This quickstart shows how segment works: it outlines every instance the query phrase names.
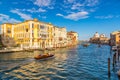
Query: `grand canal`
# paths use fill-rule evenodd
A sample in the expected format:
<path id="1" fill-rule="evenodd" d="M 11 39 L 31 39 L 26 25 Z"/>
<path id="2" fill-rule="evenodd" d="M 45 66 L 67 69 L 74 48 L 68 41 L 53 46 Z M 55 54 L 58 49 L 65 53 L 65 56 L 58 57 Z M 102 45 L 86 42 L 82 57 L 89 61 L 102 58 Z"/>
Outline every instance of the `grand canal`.
<path id="1" fill-rule="evenodd" d="M 87 47 L 83 47 L 82 45 L 79 45 L 75 47 L 58 49 L 54 51 L 51 52 L 54 53 L 55 53 L 55 57 L 51 59 L 45 60 L 35 60 L 33 57 L 38 54 L 43 52 L 39 51 L 29 52 L 24 52 L 8 53 L 0 54 L 0 79 L 5 80 L 10 80 L 8 79 L 17 80 L 29 79 L 46 80 L 118 80 L 116 73 L 111 70 L 111 76 L 112 77 L 108 78 L 108 74 L 107 61 L 108 57 L 110 57 L 110 47 L 105 45 L 98 47 L 98 45 L 92 44 L 91 45 Z"/>

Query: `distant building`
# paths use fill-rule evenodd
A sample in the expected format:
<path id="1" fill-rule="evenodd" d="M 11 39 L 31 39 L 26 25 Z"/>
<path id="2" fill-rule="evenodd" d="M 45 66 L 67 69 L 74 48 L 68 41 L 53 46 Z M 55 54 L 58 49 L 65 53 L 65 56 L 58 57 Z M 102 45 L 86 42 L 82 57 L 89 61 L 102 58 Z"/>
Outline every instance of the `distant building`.
<path id="1" fill-rule="evenodd" d="M 110 36 L 110 45 L 113 46 L 120 46 L 120 31 L 115 31 L 111 33 Z"/>
<path id="2" fill-rule="evenodd" d="M 101 38 L 106 37 L 105 34 L 101 34 L 100 36 Z"/>
<path id="3" fill-rule="evenodd" d="M 105 34 L 100 34 L 100 36 L 98 32 L 96 32 L 92 38 L 91 37 L 89 41 L 92 43 L 103 44 L 109 44 L 109 38 L 106 37 Z"/>
<path id="4" fill-rule="evenodd" d="M 104 35 L 106 34 L 101 34 L 99 38 L 100 43 L 105 44 L 109 44 L 109 40 L 111 40 Z"/>
<path id="5" fill-rule="evenodd" d="M 67 32 L 67 42 L 68 46 L 70 46 L 78 44 L 78 33 L 71 31 L 69 32 Z"/>
<path id="6" fill-rule="evenodd" d="M 96 32 L 93 37 L 95 38 L 99 38 L 99 34 L 100 33 Z"/>

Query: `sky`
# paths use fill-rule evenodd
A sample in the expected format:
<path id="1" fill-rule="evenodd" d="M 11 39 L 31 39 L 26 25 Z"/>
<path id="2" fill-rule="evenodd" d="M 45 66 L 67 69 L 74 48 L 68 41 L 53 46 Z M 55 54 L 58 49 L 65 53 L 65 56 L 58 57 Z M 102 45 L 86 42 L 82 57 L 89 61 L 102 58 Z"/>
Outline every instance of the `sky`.
<path id="1" fill-rule="evenodd" d="M 22 22 L 26 20 L 30 20 L 36 18 L 40 21 L 45 22 L 51 23 L 56 26 L 62 27 L 66 27 L 67 29 L 67 31 L 74 31 L 78 33 L 79 35 L 79 39 L 82 40 L 89 40 L 89 38 L 93 36 L 95 32 L 98 32 L 100 34 L 104 33 L 107 37 L 109 37 L 111 32 L 115 31 L 120 30 L 120 0 L 0 0 L 0 24 L 5 23 L 17 23 Z"/>

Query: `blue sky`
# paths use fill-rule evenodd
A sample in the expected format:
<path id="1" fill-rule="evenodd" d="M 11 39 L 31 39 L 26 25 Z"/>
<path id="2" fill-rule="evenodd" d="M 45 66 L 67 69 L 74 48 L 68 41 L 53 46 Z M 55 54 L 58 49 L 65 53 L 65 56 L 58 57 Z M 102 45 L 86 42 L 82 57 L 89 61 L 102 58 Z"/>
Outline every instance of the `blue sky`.
<path id="1" fill-rule="evenodd" d="M 68 31 L 75 31 L 79 33 L 79 39 L 82 40 L 87 40 L 91 37 L 92 37 L 95 32 L 101 33 L 105 33 L 109 38 L 109 34 L 114 31 L 119 30 L 120 30 L 120 0 L 0 0 L 0 24 L 8 22 L 12 23 L 17 22 L 23 22 L 21 21 L 37 18 L 41 21 L 45 22 L 49 22 L 53 24 L 54 25 L 62 27 L 66 27 Z"/>

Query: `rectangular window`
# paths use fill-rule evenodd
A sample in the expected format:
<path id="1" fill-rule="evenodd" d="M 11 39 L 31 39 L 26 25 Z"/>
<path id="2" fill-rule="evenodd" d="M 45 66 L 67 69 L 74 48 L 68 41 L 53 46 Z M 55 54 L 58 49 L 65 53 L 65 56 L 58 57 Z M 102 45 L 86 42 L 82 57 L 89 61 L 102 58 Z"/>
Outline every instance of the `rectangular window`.
<path id="1" fill-rule="evenodd" d="M 11 33 L 10 27 L 9 29 L 8 27 L 7 33 Z"/>
<path id="2" fill-rule="evenodd" d="M 28 32 L 28 28 L 26 28 L 26 32 Z"/>
<path id="3" fill-rule="evenodd" d="M 44 29 L 46 27 L 44 25 L 40 25 L 40 29 Z"/>
<path id="4" fill-rule="evenodd" d="M 39 29 L 39 24 L 37 24 L 37 28 Z"/>
<path id="5" fill-rule="evenodd" d="M 34 28 L 34 24 L 32 22 L 32 28 Z"/>

